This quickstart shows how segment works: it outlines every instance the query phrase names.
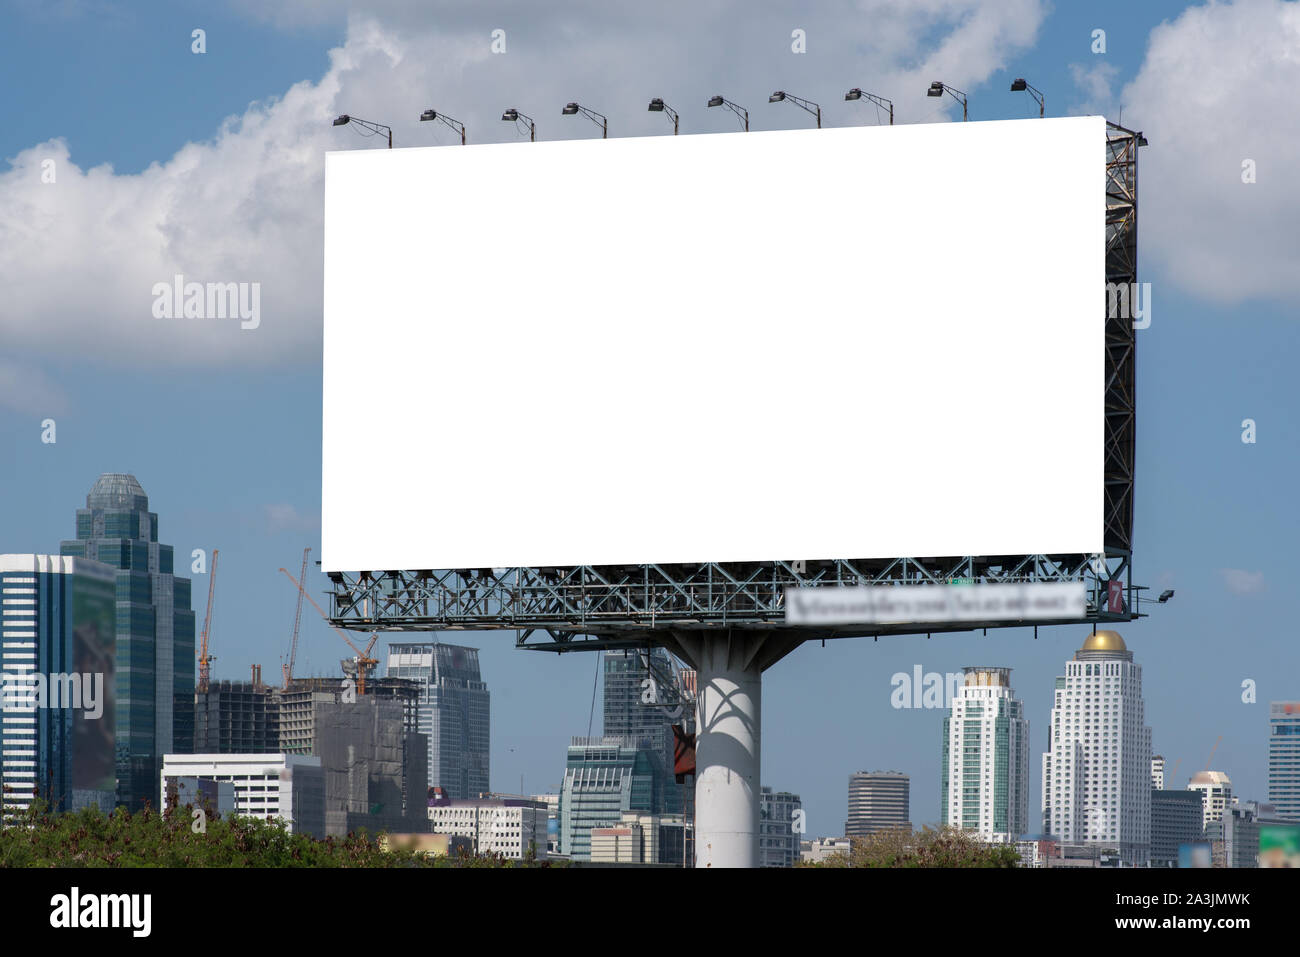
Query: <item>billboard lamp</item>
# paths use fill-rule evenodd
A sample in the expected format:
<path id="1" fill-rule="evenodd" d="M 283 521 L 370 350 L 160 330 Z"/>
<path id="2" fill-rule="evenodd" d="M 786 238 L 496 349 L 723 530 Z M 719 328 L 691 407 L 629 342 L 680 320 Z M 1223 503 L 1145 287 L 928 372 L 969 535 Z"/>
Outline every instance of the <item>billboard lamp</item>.
<path id="1" fill-rule="evenodd" d="M 810 113 L 815 115 L 817 128 L 821 129 L 821 115 L 820 106 L 812 101 L 806 100 L 782 90 L 777 90 L 769 98 L 769 103 L 788 101 L 793 103 Z"/>
<path id="2" fill-rule="evenodd" d="M 388 148 L 392 149 L 392 132 L 390 127 L 375 123 L 347 114 L 341 114 L 333 120 L 332 126 L 342 126 L 352 124 L 370 131 L 370 133 L 360 135 L 374 135 L 386 130 Z"/>
<path id="3" fill-rule="evenodd" d="M 745 132 L 749 132 L 749 126 L 748 111 L 718 94 L 709 99 L 707 106 L 711 108 L 721 106 L 726 106 L 743 121 L 743 127 Z"/>
<path id="4" fill-rule="evenodd" d="M 463 123 L 445 115 L 430 109 L 424 111 L 420 116 L 420 121 L 439 121 L 456 131 L 460 134 L 462 146 L 466 144 L 466 133 Z"/>

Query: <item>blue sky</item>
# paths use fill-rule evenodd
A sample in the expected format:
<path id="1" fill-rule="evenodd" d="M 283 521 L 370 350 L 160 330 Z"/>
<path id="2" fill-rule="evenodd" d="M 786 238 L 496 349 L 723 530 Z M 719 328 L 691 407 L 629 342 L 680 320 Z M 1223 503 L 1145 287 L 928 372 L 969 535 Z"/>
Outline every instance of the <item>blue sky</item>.
<path id="1" fill-rule="evenodd" d="M 841 99 L 855 85 L 895 98 L 899 122 L 960 120 L 960 110 L 923 97 L 929 79 L 942 78 L 968 92 L 973 120 L 1032 116 L 1037 106 L 1006 88 L 1020 74 L 1046 93 L 1049 115 L 1104 111 L 1151 136 L 1143 155 L 1140 276 L 1154 287 L 1153 325 L 1139 332 L 1136 581 L 1178 590 L 1174 601 L 1121 630 L 1141 665 L 1154 749 L 1179 765 L 1178 784 L 1213 757 L 1243 797 L 1264 799 L 1268 700 L 1300 697 L 1300 660 L 1292 611 L 1300 514 L 1296 502 L 1300 281 L 1295 274 L 1300 189 L 1288 177 L 1300 153 L 1300 125 L 1292 108 L 1296 4 L 1267 0 L 1204 7 L 1164 2 L 1094 4 L 928 0 L 901 13 L 884 3 L 829 3 L 814 16 L 773 3 L 665 7 L 654 21 L 580 2 L 554 4 L 543 18 L 527 3 L 355 4 L 156 3 L 0 3 L 0 88 L 9 89 L 0 150 L 0 552 L 55 552 L 99 473 L 128 470 L 139 478 L 178 557 L 194 548 L 221 549 L 214 632 L 215 677 L 247 678 L 252 662 L 275 674 L 287 645 L 295 595 L 277 568 L 296 570 L 304 545 L 320 551 L 319 169 L 325 150 L 375 146 L 328 121 L 348 111 L 394 125 L 397 146 L 450 143 L 450 133 L 414 119 L 428 105 L 464 119 L 477 143 L 515 137 L 500 109 L 534 102 L 542 136 L 591 136 L 591 123 L 558 115 L 566 100 L 606 97 L 612 135 L 664 133 L 667 123 L 643 108 L 657 94 L 682 111 L 683 133 L 730 129 L 731 116 L 702 106 L 717 91 L 749 108 L 754 129 L 803 125 L 805 113 L 764 99 L 779 86 L 821 102 L 828 126 L 875 120 L 864 107 Z M 1030 817 L 1035 818 L 1053 678 L 1087 633 L 1078 627 L 939 637 L 807 644 L 765 676 L 763 783 L 802 794 L 812 835 L 841 833 L 851 771 L 891 768 L 911 773 L 913 821 L 938 820 L 941 711 L 892 709 L 889 676 L 898 671 L 956 671 L 967 664 L 1009 665 L 1032 726 Z M 509 632 L 451 638 L 477 647 L 493 697 L 492 785 L 500 790 L 557 788 L 569 736 L 586 733 L 595 658 L 516 652 Z M 200 274 L 266 263 L 264 328 L 205 330 L 202 336 L 144 334 L 112 275 L 171 277 L 160 261 Z M 298 660 L 300 674 L 333 674 L 346 647 L 307 609 Z M 516 52 L 494 61 L 480 54 L 499 26 Z M 40 160 L 56 158 L 59 182 L 38 194 Z M 790 30 L 807 28 L 808 54 L 790 55 Z M 1257 160 L 1258 183 L 1240 183 L 1241 159 Z M 161 233 L 167 256 L 135 259 Z M 55 418 L 58 442 L 42 445 L 40 422 Z M 190 53 L 194 28 L 206 29 L 207 53 Z M 1257 421 L 1258 442 L 1241 442 L 1242 419 Z M 202 616 L 206 577 L 195 576 L 195 610 Z M 1245 679 L 1257 681 L 1257 704 L 1241 702 Z M 1106 53 L 1090 51 L 1095 28 L 1106 30 Z"/>

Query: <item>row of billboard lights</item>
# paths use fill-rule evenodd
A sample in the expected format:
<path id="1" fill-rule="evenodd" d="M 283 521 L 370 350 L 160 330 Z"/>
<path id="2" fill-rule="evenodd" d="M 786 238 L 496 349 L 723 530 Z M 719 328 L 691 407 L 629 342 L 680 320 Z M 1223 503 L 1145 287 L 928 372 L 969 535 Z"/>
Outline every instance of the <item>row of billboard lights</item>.
<path id="1" fill-rule="evenodd" d="M 769 103 L 791 102 L 815 116 L 817 128 L 821 129 L 821 110 L 818 104 L 779 89 L 769 96 Z M 383 131 L 387 134 L 388 148 L 392 149 L 392 131 L 390 127 L 343 113 L 332 122 L 334 126 L 353 124 L 377 134 Z M 967 94 L 940 81 L 934 81 L 927 90 L 927 97 L 942 97 L 945 92 L 962 104 L 964 122 L 968 119 Z M 892 101 L 855 87 L 844 94 L 846 102 L 865 99 L 889 111 L 889 124 L 893 126 L 894 114 Z M 608 137 L 607 117 L 571 101 L 562 108 L 562 115 L 575 115 L 580 113 L 601 126 L 603 139 Z M 464 123 L 429 108 L 421 114 L 420 121 L 440 121 L 460 134 L 462 146 L 467 142 Z M 748 111 L 718 94 L 708 100 L 707 107 L 727 107 L 741 120 L 745 131 L 749 131 Z M 1040 108 L 1040 118 L 1045 115 L 1045 97 L 1023 78 L 1015 78 L 1011 85 L 1010 92 L 1029 92 Z M 502 121 L 527 123 L 531 142 L 536 140 L 535 121 L 514 107 L 503 112 Z M 663 113 L 672 120 L 674 136 L 679 132 L 679 115 L 659 97 L 649 101 L 648 111 Z"/>

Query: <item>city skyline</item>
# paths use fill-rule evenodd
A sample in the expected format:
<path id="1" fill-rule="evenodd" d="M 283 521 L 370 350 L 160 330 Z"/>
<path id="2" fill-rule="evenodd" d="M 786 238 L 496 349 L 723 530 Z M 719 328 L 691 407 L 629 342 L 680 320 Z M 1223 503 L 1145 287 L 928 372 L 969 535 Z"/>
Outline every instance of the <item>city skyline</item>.
<path id="1" fill-rule="evenodd" d="M 1166 787 L 1177 789 L 1185 789 L 1191 786 L 1194 778 L 1198 772 L 1190 770 L 1185 770 L 1175 779 L 1170 777 L 1166 783 Z M 1254 773 L 1256 777 L 1266 777 L 1270 742 L 1266 741 L 1261 745 L 1256 746 L 1256 751 L 1263 751 L 1261 763 L 1256 766 Z M 915 822 L 917 826 L 929 823 L 937 823 L 941 821 L 942 815 L 942 808 L 936 807 L 933 818 L 917 817 L 914 809 L 916 801 L 909 801 L 909 811 L 911 816 L 917 818 Z M 806 836 L 817 837 L 832 837 L 839 836 L 834 826 L 818 828 L 817 821 L 812 821 L 809 825 L 810 830 Z M 1264 802 L 1269 799 L 1267 787 L 1257 792 L 1245 793 L 1238 792 L 1236 796 L 1242 800 L 1253 800 Z M 1269 721 L 1270 701 L 1258 702 L 1260 712 L 1264 717 L 1266 725 L 1262 732 L 1265 736 L 1276 721 Z M 607 655 L 596 655 L 599 662 L 599 675 L 604 679 L 601 683 L 602 687 L 607 687 L 606 682 L 609 676 Z M 437 640 L 430 642 L 412 642 L 408 639 L 393 640 L 386 643 L 390 649 L 390 655 L 392 646 L 418 644 L 439 644 Z M 606 716 L 610 714 L 609 693 L 605 691 L 602 696 L 606 703 L 602 708 L 602 727 Z M 912 788 L 916 793 L 911 797 L 922 801 L 926 801 L 926 788 Z M 75 552 L 80 545 L 79 540 L 62 540 L 61 547 L 67 549 L 70 544 Z M 1215 766 L 1213 770 L 1228 768 L 1228 764 L 1222 757 L 1214 762 Z M 545 765 L 544 755 L 533 755 L 533 764 Z M 561 783 L 552 783 L 546 788 L 536 790 L 543 790 L 560 791 Z M 1225 772 L 1231 777 L 1234 774 L 1242 774 L 1241 769 L 1233 768 Z M 1248 764 L 1242 777 L 1250 777 L 1252 769 Z M 868 766 L 873 763 L 868 759 L 857 763 L 862 766 Z M 941 782 L 941 766 L 937 771 L 935 780 Z M 431 637 L 436 638 L 446 633 L 433 632 L 429 633 Z M 642 692 L 638 680 L 635 689 L 638 696 Z M 1024 833 L 1039 833 L 1035 828 L 1031 827 Z M 331 671 L 327 668 L 327 674 L 335 674 L 339 669 L 335 668 Z M 1037 746 L 1031 730 L 1031 745 Z M 214 680 L 221 680 L 218 673 L 214 670 Z M 111 477 L 115 473 L 104 473 L 103 478 Z M 137 480 L 134 485 L 135 488 L 141 488 L 141 495 L 143 491 Z M 1166 763 L 1166 774 L 1170 774 L 1170 766 Z M 486 638 L 496 637 L 488 633 L 481 637 Z M 1194 768 L 1198 765 L 1189 762 L 1188 768 Z M 157 524 L 157 518 L 151 519 L 155 528 Z M 227 680 L 246 680 L 241 676 L 236 678 Z M 83 508 L 78 511 L 89 513 L 88 509 Z M 1153 737 L 1157 737 L 1158 729 L 1153 731 Z M 134 479 L 134 476 L 124 475 L 124 478 Z M 325 650 L 326 657 L 330 656 L 330 650 Z M 466 649 L 477 653 L 480 649 Z M 1039 782 L 1040 788 L 1037 793 L 1041 793 L 1041 778 Z M 1032 730 L 1033 724 L 1032 718 L 1029 723 Z M 562 778 L 562 771 L 556 776 Z M 921 700 L 919 690 L 917 700 Z M 826 773 L 825 769 L 821 769 L 821 773 Z M 843 820 L 842 812 L 839 819 Z M 336 656 L 332 661 L 338 661 Z M 483 788 L 485 793 L 489 788 Z M 1047 833 L 1046 828 L 1041 833 Z M 162 546 L 165 550 L 169 546 Z M 1066 627 L 1058 629 L 1064 631 Z M 970 667 L 963 665 L 963 669 Z M 155 516 L 157 513 L 148 513 Z M 915 761 L 915 756 L 910 759 Z M 300 673 L 304 669 L 298 669 Z M 1130 624 L 1130 629 L 1134 626 Z"/>
<path id="2" fill-rule="evenodd" d="M 170 554 L 170 547 L 156 545 L 158 521 L 156 514 L 148 511 L 148 502 L 139 483 L 130 475 L 104 473 L 87 499 L 88 507 L 79 510 L 78 532 L 87 538 L 63 542 L 61 548 L 74 550 L 78 555 L 64 560 L 84 561 L 83 555 L 88 550 L 98 552 L 100 548 L 107 548 L 111 559 L 124 561 L 131 539 L 117 540 L 101 537 L 107 534 L 120 534 L 124 532 L 139 536 L 144 557 L 151 557 L 153 567 L 159 567 L 159 548 Z M 617 667 L 617 662 L 637 663 L 641 657 L 620 653 L 616 655 L 598 654 L 598 675 L 603 677 L 602 727 L 605 735 L 611 734 L 608 726 L 612 724 L 622 734 L 633 733 L 633 738 L 624 740 L 638 740 L 642 746 L 652 745 L 652 728 L 665 721 L 656 708 L 645 704 L 642 683 L 644 662 L 630 669 Z M 1225 809 L 1235 807 L 1238 802 L 1266 803 L 1260 795 L 1234 795 L 1229 775 L 1219 770 L 1197 771 L 1189 776 L 1185 787 L 1172 779 L 1167 786 L 1179 790 L 1205 790 L 1207 797 L 1202 811 L 1205 827 L 1222 819 Z M 962 669 L 966 676 L 952 701 L 952 712 L 943 721 L 946 730 L 952 717 L 959 713 L 965 701 L 981 694 L 1005 697 L 1017 706 L 1012 718 L 1020 721 L 1020 727 L 1028 723 L 1015 717 L 1020 714 L 1019 702 L 1012 698 L 1007 680 L 1010 669 L 997 666 L 967 666 Z M 1131 662 L 1134 656 L 1126 647 L 1122 638 L 1116 632 L 1103 631 L 1090 634 L 1073 661 L 1104 661 L 1108 664 L 1077 664 L 1066 668 L 1070 676 L 1086 667 L 1096 672 L 1097 678 L 1094 682 L 1100 689 L 1103 670 L 1109 675 L 1110 669 L 1122 667 L 1121 660 Z M 1169 772 L 1164 757 L 1150 753 L 1150 728 L 1141 727 L 1141 686 L 1140 669 L 1132 665 L 1135 670 L 1134 692 L 1116 691 L 1122 699 L 1136 693 L 1137 709 L 1135 718 L 1124 709 L 1130 721 L 1137 719 L 1148 757 L 1125 758 L 1124 765 L 1136 760 L 1134 768 L 1126 768 L 1125 774 L 1136 782 L 1132 788 L 1122 783 L 1119 789 L 1126 793 L 1135 789 L 1155 788 L 1159 779 Z M 1292 713 L 1297 710 L 1295 703 L 1271 702 L 1267 711 L 1271 715 L 1269 742 L 1271 798 L 1277 790 L 1278 768 L 1274 766 L 1281 764 L 1286 775 L 1285 761 L 1291 756 L 1279 748 L 1285 748 L 1286 742 L 1278 738 L 1286 735 L 1294 721 Z M 472 662 L 460 664 L 458 674 L 472 664 L 473 678 L 478 679 L 477 649 L 433 643 L 392 642 L 389 662 L 417 666 L 418 652 L 440 649 L 448 655 L 459 650 L 462 658 L 473 658 Z M 1053 836 L 1066 841 L 1081 839 L 1110 844 L 1116 835 L 1109 833 L 1095 838 L 1090 831 L 1084 836 L 1091 823 L 1076 835 L 1072 829 L 1062 825 L 1052 826 L 1053 814 L 1045 810 L 1044 826 L 1040 832 L 1030 828 L 1022 829 L 1017 836 L 1040 834 Z M 658 792 L 651 782 L 659 777 L 659 773 L 650 774 L 651 769 L 648 765 L 644 770 L 647 775 L 640 788 L 652 788 L 632 805 L 645 804 L 639 810 L 648 811 L 658 807 L 662 798 L 650 798 L 650 794 Z M 656 649 L 654 659 L 658 664 L 657 676 L 672 676 L 674 671 L 660 648 Z M 657 689 L 656 700 L 676 697 L 670 681 L 669 688 Z M 1058 697 L 1054 715 L 1060 712 L 1062 682 L 1070 679 L 1058 677 L 1056 683 Z M 821 834 L 814 832 L 804 837 L 835 837 L 834 833 Z M 152 556 L 147 556 L 150 537 L 155 539 Z M 1050 756 L 1044 752 L 1044 768 L 1050 767 Z M 1053 727 L 1059 727 L 1061 723 L 1059 718 L 1053 717 Z M 1048 804 L 1048 795 L 1045 789 L 1043 794 L 1044 806 Z M 449 657 L 442 672 L 453 664 Z M 646 714 L 641 716 L 638 707 L 646 707 Z M 1124 847 L 1132 842 L 1114 841 Z M 489 789 L 485 786 L 477 793 L 488 793 Z M 1150 816 L 1145 831 L 1150 834 Z M 1097 781 L 1089 781 L 1088 785 L 1095 788 Z M 1131 754 L 1132 749 L 1125 747 L 1122 751 Z M 1069 727 L 1071 722 L 1068 716 L 1064 726 Z M 976 831 L 983 830 L 980 824 L 975 824 Z M 910 812 L 910 801 L 903 807 Z M 102 563 L 92 562 L 92 566 L 100 567 Z M 1078 716 L 1074 716 L 1074 724 L 1078 725 Z M 850 814 L 853 799 L 850 794 Z M 965 826 L 970 827 L 970 821 L 964 821 Z M 1123 853 L 1127 860 L 1129 854 L 1127 850 Z M 138 527 L 132 524 L 132 520 L 139 523 Z M 981 748 L 981 757 L 987 749 Z M 863 775 L 854 774 L 853 779 Z M 412 668 L 405 668 L 413 674 Z M 1282 781 L 1290 780 L 1283 776 Z"/>

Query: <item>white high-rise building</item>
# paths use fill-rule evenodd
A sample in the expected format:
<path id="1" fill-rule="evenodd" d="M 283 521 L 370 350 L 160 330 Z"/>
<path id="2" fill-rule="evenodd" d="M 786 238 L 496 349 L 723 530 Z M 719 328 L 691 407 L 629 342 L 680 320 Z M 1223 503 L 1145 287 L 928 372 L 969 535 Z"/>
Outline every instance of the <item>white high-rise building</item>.
<path id="1" fill-rule="evenodd" d="M 522 860 L 531 853 L 538 861 L 547 859 L 547 806 L 544 802 L 521 797 L 498 796 L 461 800 L 435 795 L 428 805 L 427 813 L 433 833 L 458 835 L 470 838 L 474 852 L 480 854 L 499 854 L 509 859 Z"/>
<path id="2" fill-rule="evenodd" d="M 985 842 L 1010 843 L 1028 831 L 1029 751 L 1029 724 L 1023 713 L 1023 703 L 1016 699 L 1010 686 L 1010 667 L 965 667 L 963 683 L 953 697 L 951 714 L 945 718 L 941 786 L 941 823 L 978 833 Z"/>
<path id="3" fill-rule="evenodd" d="M 1165 790 L 1165 760 L 1163 756 L 1157 755 L 1152 757 L 1151 762 L 1151 788 L 1154 790 Z"/>
<path id="4" fill-rule="evenodd" d="M 1049 735 L 1049 749 L 1043 755 L 1043 829 L 1062 842 L 1099 845 L 1117 851 L 1124 866 L 1144 866 L 1149 860 L 1151 819 L 1151 730 L 1144 722 L 1144 706 L 1141 690 L 1141 670 L 1119 634 L 1111 630 L 1093 633 L 1066 666 L 1066 674 L 1057 678 Z"/>
<path id="5" fill-rule="evenodd" d="M 284 820 L 288 831 L 322 839 L 326 836 L 325 813 L 325 773 L 317 756 L 274 753 L 256 754 L 164 754 L 160 777 L 159 808 L 167 808 L 169 791 L 175 790 L 184 778 L 232 783 L 235 812 L 240 816 Z"/>
<path id="6" fill-rule="evenodd" d="M 1222 820 L 1226 808 L 1234 805 L 1230 777 L 1224 772 L 1207 770 L 1195 773 L 1189 782 L 1188 789 L 1202 792 L 1203 826 L 1208 829 L 1211 822 Z"/>

